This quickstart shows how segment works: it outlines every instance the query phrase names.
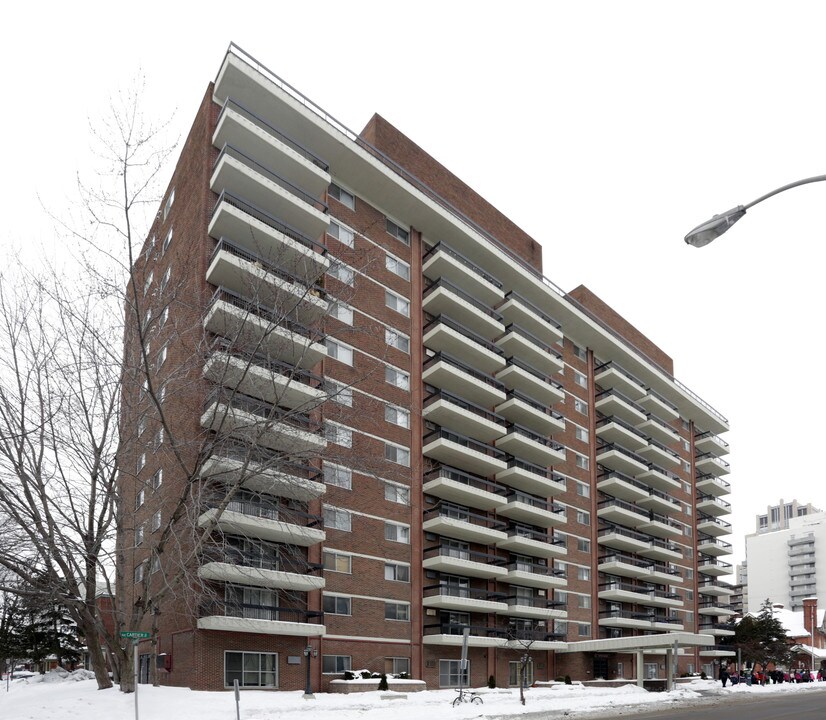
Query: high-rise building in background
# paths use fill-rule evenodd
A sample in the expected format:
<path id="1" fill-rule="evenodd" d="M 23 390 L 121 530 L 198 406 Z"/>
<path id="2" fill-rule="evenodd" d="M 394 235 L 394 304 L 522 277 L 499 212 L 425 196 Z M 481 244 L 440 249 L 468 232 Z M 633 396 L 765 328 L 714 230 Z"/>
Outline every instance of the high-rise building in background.
<path id="1" fill-rule="evenodd" d="M 714 639 L 731 633 L 717 622 L 730 612 L 719 577 L 731 573 L 728 513 L 727 419 L 675 378 L 672 359 L 583 285 L 565 293 L 544 276 L 541 246 L 378 114 L 357 135 L 237 47 L 231 46 L 196 115 L 149 239 L 135 265 L 133 296 L 146 313 L 129 314 L 125 346 L 128 367 L 139 368 L 124 381 L 123 421 L 130 438 L 122 454 L 122 600 L 151 605 L 154 642 L 140 645 L 142 679 L 157 665 L 162 683 L 200 688 L 249 687 L 304 688 L 307 663 L 313 688 L 326 689 L 348 669 L 407 674 L 437 688 L 459 684 L 462 638 L 468 633 L 469 684 L 518 684 L 526 651 L 528 680 L 665 677 L 676 644 L 678 672 L 697 671 L 732 653 L 714 646 Z M 506 138 L 498 137 L 483 151 L 506 150 Z M 583 273 L 600 257 L 582 256 Z"/>
<path id="2" fill-rule="evenodd" d="M 755 533 L 773 532 L 777 530 L 787 529 L 792 518 L 801 517 L 821 512 L 810 503 L 803 504 L 795 500 L 789 502 L 785 502 L 781 499 L 777 505 L 767 507 L 767 513 L 756 516 L 756 522 Z"/>

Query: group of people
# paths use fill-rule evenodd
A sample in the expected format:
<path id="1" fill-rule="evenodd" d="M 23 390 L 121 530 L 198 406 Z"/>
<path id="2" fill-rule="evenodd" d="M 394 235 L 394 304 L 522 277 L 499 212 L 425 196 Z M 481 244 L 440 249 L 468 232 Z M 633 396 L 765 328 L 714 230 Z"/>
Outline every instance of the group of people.
<path id="1" fill-rule="evenodd" d="M 809 668 L 785 671 L 776 668 L 774 663 L 767 663 L 765 670 L 760 663 L 755 663 L 753 667 L 745 669 L 739 673 L 735 667 L 731 671 L 728 666 L 722 664 L 718 675 L 724 688 L 730 680 L 732 686 L 740 683 L 764 685 L 771 683 L 775 684 L 786 682 L 805 683 L 824 680 L 825 676 L 822 670 L 818 670 L 816 674 L 811 673 Z"/>

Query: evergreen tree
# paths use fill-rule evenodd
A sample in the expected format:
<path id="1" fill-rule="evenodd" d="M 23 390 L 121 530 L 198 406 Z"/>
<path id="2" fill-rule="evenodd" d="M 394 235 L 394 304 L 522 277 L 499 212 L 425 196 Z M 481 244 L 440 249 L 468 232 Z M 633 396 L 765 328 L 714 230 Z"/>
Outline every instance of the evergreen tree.
<path id="1" fill-rule="evenodd" d="M 773 662 L 778 665 L 788 666 L 792 658 L 792 643 L 780 621 L 774 617 L 771 601 L 767 599 L 762 604 L 760 613 L 756 616 L 747 615 L 734 626 L 733 645 L 741 651 L 743 661 L 752 664 L 759 661 L 764 667 L 769 662 Z"/>

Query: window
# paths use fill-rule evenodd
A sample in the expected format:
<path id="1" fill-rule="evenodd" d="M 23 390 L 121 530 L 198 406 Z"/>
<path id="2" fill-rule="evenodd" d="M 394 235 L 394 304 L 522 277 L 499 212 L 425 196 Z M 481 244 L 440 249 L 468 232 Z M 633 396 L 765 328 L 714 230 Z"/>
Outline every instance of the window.
<path id="1" fill-rule="evenodd" d="M 145 500 L 145 490 L 141 489 L 137 494 L 136 499 L 136 509 L 140 508 L 144 504 Z"/>
<path id="2" fill-rule="evenodd" d="M 532 687 L 534 680 L 534 667 L 533 662 L 527 663 L 524 667 L 525 672 L 523 685 L 523 665 L 521 661 L 509 661 L 509 678 L 508 683 L 510 687 Z"/>
<path id="3" fill-rule="evenodd" d="M 344 447 L 351 448 L 353 439 L 352 434 L 352 429 L 329 422 L 325 424 L 325 436 L 329 443 L 330 442 Z"/>
<path id="4" fill-rule="evenodd" d="M 325 529 L 333 529 L 351 532 L 351 514 L 349 511 L 330 507 L 325 507 L 323 513 Z"/>
<path id="5" fill-rule="evenodd" d="M 157 512 L 153 514 L 151 521 L 151 532 L 155 532 L 159 530 L 161 526 L 161 511 L 157 511 Z"/>
<path id="6" fill-rule="evenodd" d="M 405 353 L 410 353 L 410 340 L 408 336 L 394 329 L 387 328 L 385 331 L 385 341 L 388 346 L 393 347 Z"/>
<path id="7" fill-rule="evenodd" d="M 350 490 L 352 487 L 352 469 L 330 463 L 324 462 L 323 471 L 324 483 Z"/>
<path id="8" fill-rule="evenodd" d="M 144 537 L 144 526 L 140 524 L 135 530 L 135 547 L 139 546 L 143 543 Z"/>
<path id="9" fill-rule="evenodd" d="M 337 382 L 336 381 L 328 380 L 326 390 L 332 401 L 343 406 L 352 407 L 353 403 L 353 388 Z"/>
<path id="10" fill-rule="evenodd" d="M 591 623 L 578 623 L 578 637 L 591 637 Z"/>
<path id="11" fill-rule="evenodd" d="M 355 196 L 334 183 L 329 186 L 328 192 L 329 196 L 335 199 L 353 211 L 355 208 Z"/>
<path id="12" fill-rule="evenodd" d="M 410 566 L 396 563 L 385 563 L 384 576 L 385 580 L 400 582 L 410 582 Z"/>
<path id="13" fill-rule="evenodd" d="M 175 198 L 175 188 L 173 187 L 164 205 L 163 212 L 163 222 L 167 219 Z"/>
<path id="14" fill-rule="evenodd" d="M 225 675 L 225 687 L 232 687 L 237 679 L 240 687 L 278 687 L 278 653 L 232 652 L 226 651 L 224 655 Z"/>
<path id="15" fill-rule="evenodd" d="M 350 597 L 325 595 L 323 598 L 323 610 L 325 613 L 341 615 L 351 615 L 352 604 Z"/>
<path id="16" fill-rule="evenodd" d="M 385 671 L 394 675 L 410 674 L 410 658 L 404 657 L 390 657 L 385 659 Z"/>
<path id="17" fill-rule="evenodd" d="M 171 243 L 173 235 L 173 228 L 170 228 L 163 242 L 162 247 L 162 256 L 166 252 Z"/>
<path id="18" fill-rule="evenodd" d="M 410 530 L 409 526 L 389 522 L 385 522 L 385 531 L 384 535 L 386 540 L 405 544 L 409 544 L 410 540 Z"/>
<path id="19" fill-rule="evenodd" d="M 327 272 L 329 276 L 337 279 L 341 282 L 349 286 L 354 286 L 355 274 L 353 269 L 337 261 L 331 264 Z"/>
<path id="20" fill-rule="evenodd" d="M 385 375 L 386 382 L 406 391 L 409 390 L 409 375 L 406 371 L 399 370 L 390 366 L 386 366 Z"/>
<path id="21" fill-rule="evenodd" d="M 579 386 L 583 388 L 588 388 L 588 381 L 586 376 L 578 371 L 574 371 L 573 376 L 574 374 L 574 382 Z"/>
<path id="22" fill-rule="evenodd" d="M 146 453 L 141 453 L 137 460 L 136 466 L 136 470 L 139 474 L 142 469 L 145 465 L 146 459 Z"/>
<path id="23" fill-rule="evenodd" d="M 591 604 L 591 597 L 587 595 L 577 595 L 577 607 L 581 609 L 590 609 L 592 605 Z"/>
<path id="24" fill-rule="evenodd" d="M 410 305 L 407 299 L 389 290 L 385 290 L 385 303 L 387 307 L 401 314 L 406 317 L 409 317 L 410 311 Z"/>
<path id="25" fill-rule="evenodd" d="M 161 485 L 163 481 L 163 468 L 156 470 L 152 477 L 151 484 L 153 490 L 157 490 Z"/>
<path id="26" fill-rule="evenodd" d="M 410 453 L 409 449 L 386 442 L 385 443 L 385 459 L 394 463 L 409 467 L 410 463 Z"/>
<path id="27" fill-rule="evenodd" d="M 577 549 L 582 552 L 590 552 L 591 546 L 590 540 L 585 539 L 581 538 L 577 538 Z"/>
<path id="28" fill-rule="evenodd" d="M 156 242 L 156 237 L 154 234 L 147 243 L 146 248 L 144 255 L 144 261 L 148 260 L 151 254 L 154 249 Z"/>
<path id="29" fill-rule="evenodd" d="M 439 687 L 456 687 L 461 684 L 465 688 L 469 685 L 470 669 L 470 660 L 467 661 L 467 666 L 463 672 L 461 668 L 461 660 L 439 660 Z"/>
<path id="30" fill-rule="evenodd" d="M 685 594 L 685 600 L 693 600 L 693 590 L 686 589 L 684 592 Z"/>
<path id="31" fill-rule="evenodd" d="M 590 525 L 590 512 L 583 510 L 576 510 L 576 519 L 578 523 L 585 525 Z"/>
<path id="32" fill-rule="evenodd" d="M 351 326 L 353 325 L 353 309 L 344 303 L 336 302 L 331 304 L 330 311 L 330 316 L 340 321 L 341 322 Z"/>
<path id="33" fill-rule="evenodd" d="M 147 418 L 143 417 L 138 421 L 137 432 L 138 438 L 142 435 L 146 428 L 146 419 Z"/>
<path id="34" fill-rule="evenodd" d="M 394 222 L 389 219 L 386 219 L 386 228 L 387 232 L 398 239 L 405 244 L 409 246 L 409 232 Z"/>
<path id="35" fill-rule="evenodd" d="M 589 438 L 589 433 L 587 429 L 577 426 L 576 425 L 575 432 L 575 438 L 580 441 L 584 442 L 588 442 Z"/>
<path id="36" fill-rule="evenodd" d="M 156 452 L 162 446 L 164 439 L 164 428 L 160 427 L 157 432 L 153 441 L 153 451 Z"/>
<path id="37" fill-rule="evenodd" d="M 142 583 L 144 576 L 144 563 L 142 562 L 135 568 L 134 573 L 134 583 Z"/>
<path id="38" fill-rule="evenodd" d="M 386 255 L 386 268 L 387 270 L 404 279 L 409 281 L 410 277 L 410 265 L 406 262 L 400 259 L 390 255 Z"/>
<path id="39" fill-rule="evenodd" d="M 168 319 L 169 313 L 169 309 L 167 305 L 162 312 L 159 318 L 158 325 L 159 329 L 162 329 L 166 323 Z"/>
<path id="40" fill-rule="evenodd" d="M 573 350 L 574 356 L 582 360 L 587 360 L 587 351 L 583 348 L 577 345 L 573 345 Z"/>
<path id="41" fill-rule="evenodd" d="M 583 470 L 589 470 L 589 457 L 575 453 L 575 459 L 576 467 Z"/>
<path id="42" fill-rule="evenodd" d="M 574 398 L 574 410 L 586 416 L 588 415 L 588 405 L 585 401 L 578 398 Z"/>
<path id="43" fill-rule="evenodd" d="M 323 554 L 323 566 L 325 570 L 335 572 L 352 574 L 352 557 L 349 555 L 325 550 Z"/>
<path id="44" fill-rule="evenodd" d="M 384 495 L 386 500 L 396 503 L 405 505 L 409 505 L 410 501 L 410 489 L 406 487 L 389 483 L 386 483 Z"/>
<path id="45" fill-rule="evenodd" d="M 352 347 L 346 345 L 338 341 L 331 338 L 327 338 L 326 343 L 328 357 L 335 359 L 347 365 L 352 366 L 353 364 L 353 356 L 354 356 Z"/>
<path id="46" fill-rule="evenodd" d="M 688 440 L 683 439 L 682 442 L 682 446 L 685 451 L 690 451 L 690 444 Z"/>
<path id="47" fill-rule="evenodd" d="M 163 293 L 169 282 L 171 278 L 171 273 L 172 269 L 171 266 L 168 266 L 160 282 L 159 287 L 159 293 Z"/>
<path id="48" fill-rule="evenodd" d="M 333 655 L 324 655 L 322 658 L 322 672 L 325 674 L 340 674 L 351 670 L 351 656 Z"/>
<path id="49" fill-rule="evenodd" d="M 166 394 L 166 385 L 164 384 L 162 385 L 161 385 L 158 391 L 158 402 L 162 404 L 165 400 Z"/>
<path id="50" fill-rule="evenodd" d="M 146 278 L 143 291 L 144 295 L 147 294 L 152 284 L 154 277 L 154 272 L 151 270 L 147 278 Z"/>
<path id="51" fill-rule="evenodd" d="M 331 221 L 328 230 L 328 234 L 337 239 L 343 244 L 351 248 L 354 248 L 354 241 L 355 233 L 351 230 L 335 222 Z"/>
<path id="52" fill-rule="evenodd" d="M 156 554 L 153 553 L 150 566 L 150 572 L 153 574 L 160 570 L 160 557 Z"/>
<path id="53" fill-rule="evenodd" d="M 156 364 L 156 369 L 161 367 L 165 362 L 167 358 L 168 350 L 168 344 L 165 344 L 161 349 L 158 354 Z"/>
<path id="54" fill-rule="evenodd" d="M 590 487 L 588 484 L 576 481 L 576 492 L 577 496 L 585 498 L 590 498 Z"/>
<path id="55" fill-rule="evenodd" d="M 389 423 L 405 428 L 410 428 L 410 415 L 408 411 L 393 405 L 385 405 L 385 420 Z"/>
<path id="56" fill-rule="evenodd" d="M 590 572 L 590 568 L 586 567 L 577 567 L 577 576 L 578 580 L 589 581 L 591 578 Z"/>
<path id="57" fill-rule="evenodd" d="M 410 622 L 410 605 L 406 603 L 385 602 L 385 619 L 388 620 Z"/>

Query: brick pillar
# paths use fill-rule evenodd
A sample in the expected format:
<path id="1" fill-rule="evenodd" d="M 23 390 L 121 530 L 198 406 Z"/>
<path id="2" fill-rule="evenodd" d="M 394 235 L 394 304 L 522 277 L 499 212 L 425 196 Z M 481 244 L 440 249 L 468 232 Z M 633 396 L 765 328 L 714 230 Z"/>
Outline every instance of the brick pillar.
<path id="1" fill-rule="evenodd" d="M 811 638 L 813 630 L 813 626 L 816 625 L 817 607 L 817 597 L 803 598 L 803 604 L 804 626 L 810 638 Z M 807 644 L 808 644 L 812 641 L 808 639 Z"/>

